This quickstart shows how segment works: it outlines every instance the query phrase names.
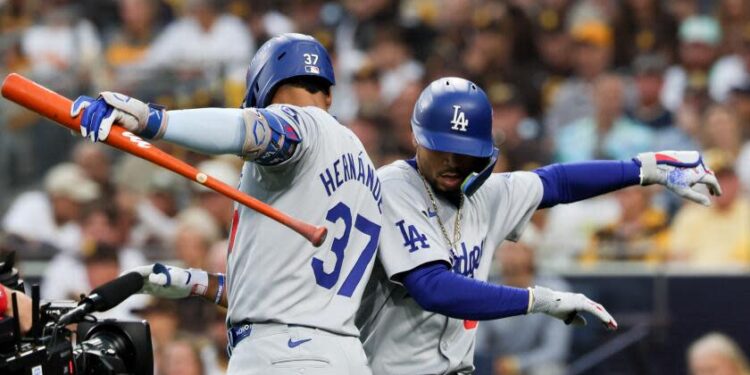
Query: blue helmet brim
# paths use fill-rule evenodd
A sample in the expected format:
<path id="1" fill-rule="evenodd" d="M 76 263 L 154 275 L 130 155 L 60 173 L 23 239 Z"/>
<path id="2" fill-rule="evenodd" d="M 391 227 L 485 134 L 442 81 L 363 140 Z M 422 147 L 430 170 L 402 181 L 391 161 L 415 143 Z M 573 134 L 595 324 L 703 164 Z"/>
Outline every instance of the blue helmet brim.
<path id="1" fill-rule="evenodd" d="M 493 156 L 494 145 L 490 140 L 486 141 L 479 141 L 473 138 L 468 138 L 458 134 L 454 134 L 438 132 L 434 132 L 412 123 L 412 129 L 415 137 L 418 144 L 433 151 L 438 151 L 484 158 Z"/>

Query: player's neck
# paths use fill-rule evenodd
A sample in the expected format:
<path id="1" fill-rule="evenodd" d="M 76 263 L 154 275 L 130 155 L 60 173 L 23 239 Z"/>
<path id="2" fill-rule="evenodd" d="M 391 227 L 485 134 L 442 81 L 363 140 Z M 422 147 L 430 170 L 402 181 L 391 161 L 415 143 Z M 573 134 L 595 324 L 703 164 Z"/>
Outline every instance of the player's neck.
<path id="1" fill-rule="evenodd" d="M 286 85 L 282 85 L 276 92 L 272 100 L 271 104 L 288 104 L 302 107 L 313 106 L 326 110 L 328 110 L 330 104 L 330 97 L 320 92 L 314 94 L 309 92 L 303 88 Z"/>

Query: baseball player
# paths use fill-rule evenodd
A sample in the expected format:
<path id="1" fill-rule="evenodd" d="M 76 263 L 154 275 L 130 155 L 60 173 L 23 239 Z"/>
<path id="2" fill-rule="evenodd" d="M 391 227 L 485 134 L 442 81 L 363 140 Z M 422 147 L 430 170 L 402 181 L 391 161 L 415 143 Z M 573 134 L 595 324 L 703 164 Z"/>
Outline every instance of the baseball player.
<path id="1" fill-rule="evenodd" d="M 137 268 L 145 277 L 144 293 L 167 298 L 201 297 L 227 307 L 231 355 L 228 370 L 229 374 L 370 374 L 353 316 L 360 304 L 364 288 L 372 269 L 380 234 L 382 204 L 381 186 L 374 167 L 359 140 L 326 111 L 331 103 L 330 87 L 335 83 L 333 69 L 327 50 L 311 36 L 285 33 L 266 42 L 252 59 L 247 76 L 247 92 L 242 109 L 209 108 L 169 111 L 117 93 L 104 92 L 96 99 L 82 97 L 75 101 L 71 113 L 74 117 L 82 111 L 81 134 L 94 141 L 105 140 L 114 122 L 143 137 L 167 141 L 210 154 L 237 154 L 245 159 L 239 186 L 240 190 L 306 222 L 325 223 L 329 229 L 328 239 L 320 248 L 313 248 L 305 239 L 267 217 L 236 204 L 229 241 L 227 275 L 211 274 L 199 269 L 180 269 L 159 264 Z"/>
<path id="2" fill-rule="evenodd" d="M 395 162 L 379 169 L 384 199 L 383 233 L 378 258 L 357 319 L 373 374 L 470 374 L 473 370 L 473 350 L 477 321 L 533 313 L 544 313 L 573 324 L 586 324 L 581 312 L 591 313 L 611 329 L 617 329 L 617 323 L 603 307 L 580 294 L 560 292 L 539 286 L 521 289 L 486 283 L 494 250 L 505 240 L 517 240 L 535 210 L 577 201 L 636 184 L 662 184 L 684 197 L 708 205 L 709 198 L 689 188 L 696 183 L 707 184 L 712 194 L 720 194 L 719 184 L 696 152 L 645 153 L 627 161 L 603 161 L 551 165 L 532 172 L 492 173 L 499 151 L 494 147 L 491 134 L 492 109 L 485 93 L 472 82 L 458 78 L 443 78 L 431 83 L 421 94 L 415 106 L 411 122 L 417 150 L 415 159 Z"/>

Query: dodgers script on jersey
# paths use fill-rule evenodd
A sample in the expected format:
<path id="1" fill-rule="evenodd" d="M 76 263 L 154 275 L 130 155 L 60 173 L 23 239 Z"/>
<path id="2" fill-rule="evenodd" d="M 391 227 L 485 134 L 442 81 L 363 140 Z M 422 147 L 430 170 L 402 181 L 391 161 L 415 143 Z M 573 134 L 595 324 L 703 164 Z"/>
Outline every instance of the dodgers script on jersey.
<path id="1" fill-rule="evenodd" d="M 357 336 L 358 331 L 354 324 L 354 317 L 373 266 L 381 229 L 382 201 L 382 187 L 376 172 L 361 143 L 351 131 L 337 122 L 331 115 L 320 108 L 273 105 L 265 108 L 281 117 L 294 128 L 301 139 L 292 158 L 274 166 L 263 166 L 248 161 L 244 165 L 240 182 L 240 190 L 298 219 L 329 228 L 325 244 L 316 248 L 291 230 L 267 217 L 243 206 L 236 205 L 229 247 L 228 264 L 229 320 L 233 323 L 248 321 L 256 323 L 272 322 L 313 327 L 344 335 Z"/>
<path id="2" fill-rule="evenodd" d="M 542 198 L 542 182 L 536 174 L 528 172 L 494 174 L 471 196 L 465 199 L 462 210 L 461 236 L 454 250 L 445 239 L 436 218 L 438 214 L 445 225 L 447 233 L 452 233 L 457 207 L 437 195 L 438 212 L 434 212 L 432 204 L 417 170 L 406 161 L 398 161 L 379 170 L 384 196 L 383 232 L 378 257 L 357 321 L 373 373 L 378 375 L 471 373 L 476 322 L 455 319 L 423 310 L 407 293 L 406 289 L 393 280 L 394 276 L 430 262 L 442 261 L 451 265 L 454 272 L 486 282 L 490 268 L 494 251 L 504 239 L 517 240 Z"/>

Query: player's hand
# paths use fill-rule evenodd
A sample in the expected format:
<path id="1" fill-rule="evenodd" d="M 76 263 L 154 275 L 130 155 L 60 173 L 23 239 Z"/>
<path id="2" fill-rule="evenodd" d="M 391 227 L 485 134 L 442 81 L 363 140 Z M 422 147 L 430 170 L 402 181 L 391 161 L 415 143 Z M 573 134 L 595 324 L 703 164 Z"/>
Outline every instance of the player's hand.
<path id="1" fill-rule="evenodd" d="M 682 197 L 709 207 L 711 203 L 709 197 L 692 189 L 694 184 L 703 184 L 707 186 L 710 194 L 716 196 L 721 195 L 721 188 L 713 172 L 704 165 L 701 155 L 696 151 L 664 151 L 656 152 L 641 153 L 636 157 L 641 167 L 641 185 L 660 184 Z"/>
<path id="2" fill-rule="evenodd" d="M 86 96 L 80 96 L 71 104 L 70 117 L 76 117 L 82 113 L 80 128 L 82 136 L 94 142 L 106 140 L 114 123 L 122 126 L 127 130 L 147 138 L 158 138 L 163 135 L 166 125 L 167 114 L 163 107 L 144 103 L 138 100 L 122 94 L 110 92 L 102 92 L 97 99 Z"/>
<path id="3" fill-rule="evenodd" d="M 136 272 L 141 274 L 144 278 L 144 285 L 140 292 L 162 298 L 175 299 L 185 298 L 191 296 L 201 296 L 205 295 L 208 284 L 208 272 L 198 269 L 186 269 L 170 266 L 166 266 L 160 263 L 156 263 L 152 265 L 137 267 L 124 273 Z"/>
<path id="4" fill-rule="evenodd" d="M 529 288 L 532 302 L 529 308 L 529 313 L 544 313 L 564 321 L 566 324 L 581 325 L 586 325 L 586 319 L 579 313 L 584 312 L 588 312 L 592 314 L 602 322 L 608 329 L 613 330 L 617 329 L 618 325 L 614 319 L 606 310 L 603 306 L 589 299 L 582 294 L 555 291 L 541 286 L 536 286 L 533 288 Z"/>

